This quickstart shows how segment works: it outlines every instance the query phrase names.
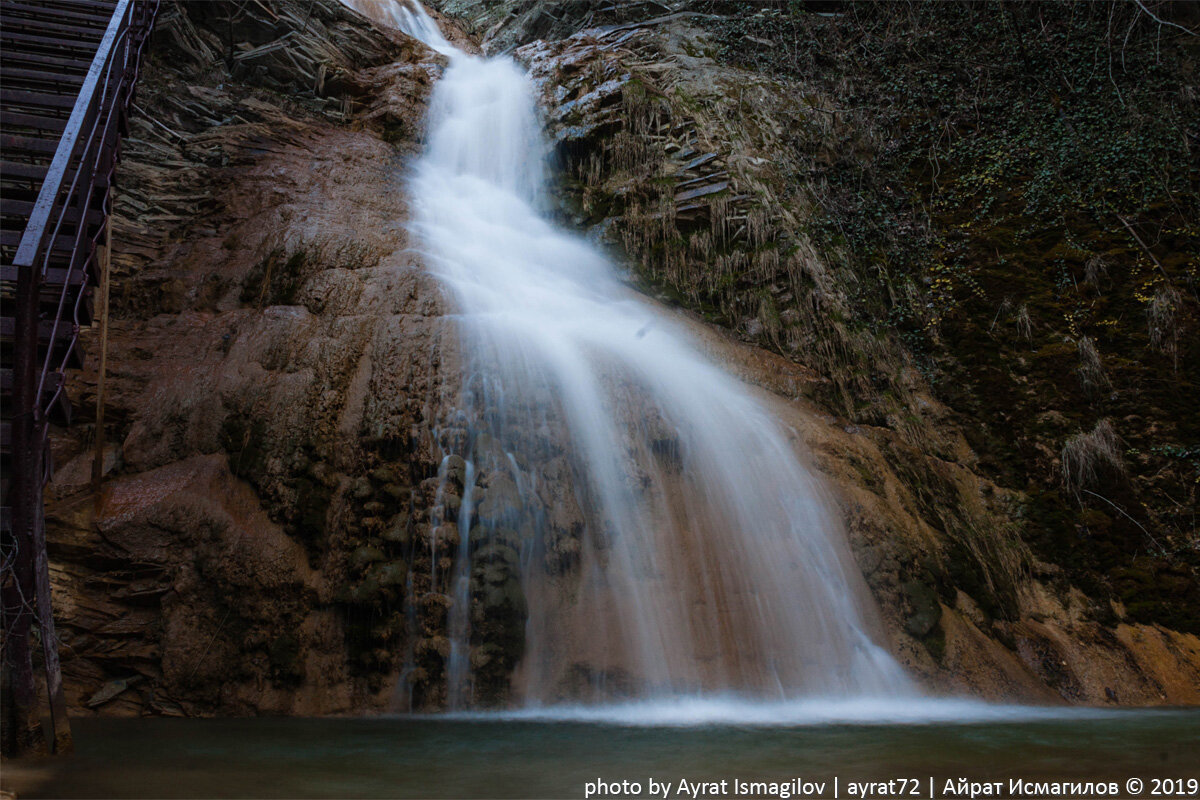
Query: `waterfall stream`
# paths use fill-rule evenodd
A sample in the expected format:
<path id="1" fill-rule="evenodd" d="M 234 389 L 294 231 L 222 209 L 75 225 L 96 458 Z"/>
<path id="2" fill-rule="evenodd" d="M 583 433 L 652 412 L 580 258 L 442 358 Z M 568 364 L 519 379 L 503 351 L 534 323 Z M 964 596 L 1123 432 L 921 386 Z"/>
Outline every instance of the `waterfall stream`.
<path id="1" fill-rule="evenodd" d="M 471 422 L 464 444 L 457 563 L 445 581 L 452 596 L 449 614 L 448 701 L 452 709 L 471 705 L 472 589 L 473 553 L 514 552 L 527 616 L 516 690 L 527 705 L 570 699 L 659 698 L 719 693 L 766 699 L 895 695 L 914 691 L 902 669 L 877 642 L 871 602 L 820 483 L 798 457 L 796 436 L 783 428 L 749 389 L 702 356 L 681 323 L 623 285 L 612 265 L 594 247 L 549 221 L 542 134 L 531 82 L 511 58 L 481 58 L 455 49 L 422 10 L 395 5 L 395 24 L 450 59 L 431 101 L 427 152 L 417 161 L 410 183 L 416 237 L 426 262 L 452 297 L 467 363 L 460 412 Z M 556 524 L 561 507 L 579 508 L 583 525 Z M 547 485 L 555 481 L 570 488 L 556 495 Z"/>

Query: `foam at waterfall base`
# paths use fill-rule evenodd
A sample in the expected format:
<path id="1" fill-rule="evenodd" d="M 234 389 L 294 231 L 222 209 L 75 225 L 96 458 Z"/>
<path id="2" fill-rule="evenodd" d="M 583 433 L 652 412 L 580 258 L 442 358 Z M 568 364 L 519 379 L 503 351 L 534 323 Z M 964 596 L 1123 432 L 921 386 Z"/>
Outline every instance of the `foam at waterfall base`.
<path id="1" fill-rule="evenodd" d="M 761 700 L 722 695 L 716 696 L 668 698 L 597 705 L 558 705 L 499 711 L 440 715 L 444 718 L 463 720 L 578 723 L 642 727 L 742 726 L 755 727 L 793 727 L 835 725 L 890 725 L 1020 723 L 1065 720 L 1100 719 L 1122 713 L 1116 709 L 995 704 L 968 698 L 897 698 L 889 697 L 817 698 L 785 700 Z"/>

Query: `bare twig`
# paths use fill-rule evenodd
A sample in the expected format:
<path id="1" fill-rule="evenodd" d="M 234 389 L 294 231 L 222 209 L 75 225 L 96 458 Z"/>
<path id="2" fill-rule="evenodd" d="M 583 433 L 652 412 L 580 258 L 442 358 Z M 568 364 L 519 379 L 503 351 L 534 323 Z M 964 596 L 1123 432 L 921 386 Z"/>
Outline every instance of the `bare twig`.
<path id="1" fill-rule="evenodd" d="M 1113 16 L 1117 5 L 1115 3 L 1110 6 L 1110 10 L 1108 24 L 1106 56 L 1107 68 L 1109 79 L 1115 89 L 1122 108 L 1125 108 L 1125 102 L 1119 86 L 1115 80 L 1112 69 L 1112 60 L 1111 44 Z"/>
<path id="2" fill-rule="evenodd" d="M 1139 523 L 1125 511 L 1111 501 L 1099 494 L 1083 488 L 1083 492 L 1102 500 L 1115 509 L 1141 529 L 1162 554 L 1166 554 L 1168 552 L 1146 528 Z"/>
<path id="3" fill-rule="evenodd" d="M 1151 260 L 1163 276 L 1170 283 L 1170 277 L 1165 270 L 1162 265 L 1127 220 L 1121 214 L 1115 214 L 1137 243 Z"/>
<path id="4" fill-rule="evenodd" d="M 1176 28 L 1192 36 L 1200 36 L 1199 34 L 1179 24 L 1161 19 L 1153 13 L 1145 6 L 1141 0 L 1135 0 L 1136 5 L 1144 12 L 1159 24 Z"/>

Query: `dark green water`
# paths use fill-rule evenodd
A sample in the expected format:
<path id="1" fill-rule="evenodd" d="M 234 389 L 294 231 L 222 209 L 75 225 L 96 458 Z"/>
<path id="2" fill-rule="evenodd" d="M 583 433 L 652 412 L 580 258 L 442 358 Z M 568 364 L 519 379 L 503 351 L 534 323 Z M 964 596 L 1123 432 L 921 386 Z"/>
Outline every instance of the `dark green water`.
<path id="1" fill-rule="evenodd" d="M 22 797 L 343 797 L 364 798 L 391 797 L 583 797 L 588 781 L 639 780 L 645 798 L 650 777 L 672 782 L 671 798 L 684 797 L 676 791 L 679 780 L 782 780 L 792 778 L 828 782 L 823 796 L 833 797 L 832 780 L 838 777 L 840 797 L 848 797 L 847 781 L 917 778 L 923 798 L 933 777 L 938 798 L 946 778 L 1007 781 L 1009 777 L 1089 780 L 1142 778 L 1148 783 L 1154 777 L 1200 777 L 1200 710 L 1131 711 L 995 720 L 986 722 L 739 724 L 656 725 L 543 719 L 410 717 L 305 719 L 89 719 L 75 722 L 76 753 L 70 757 L 4 765 L 4 784 Z"/>

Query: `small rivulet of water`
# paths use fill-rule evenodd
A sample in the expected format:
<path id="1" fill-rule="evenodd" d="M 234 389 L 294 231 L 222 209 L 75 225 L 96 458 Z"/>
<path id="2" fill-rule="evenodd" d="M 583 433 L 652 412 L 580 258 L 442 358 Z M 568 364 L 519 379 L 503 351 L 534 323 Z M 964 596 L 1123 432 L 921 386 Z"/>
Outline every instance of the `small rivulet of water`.
<path id="1" fill-rule="evenodd" d="M 588 243 L 554 225 L 546 215 L 545 149 L 531 81 L 511 58 L 482 58 L 454 48 L 419 6 L 395 6 L 395 24 L 450 59 L 431 101 L 428 148 L 411 177 L 414 225 L 426 262 L 448 291 L 457 310 L 466 367 L 461 408 L 471 421 L 461 455 L 457 564 L 438 580 L 452 601 L 449 614 L 448 701 L 451 708 L 470 706 L 475 656 L 472 647 L 496 619 L 471 604 L 505 596 L 505 563 L 518 574 L 524 643 L 515 689 L 526 705 L 615 697 L 646 699 L 727 694 L 759 699 L 896 695 L 914 691 L 902 669 L 872 637 L 872 610 L 838 522 L 788 434 L 749 389 L 701 356 L 680 323 L 621 284 L 612 265 Z"/>

